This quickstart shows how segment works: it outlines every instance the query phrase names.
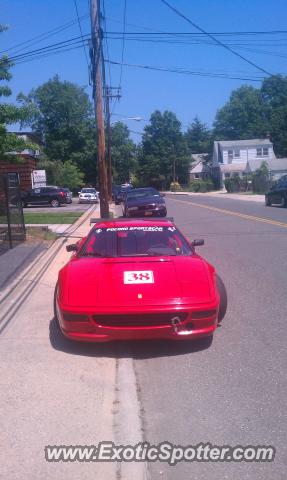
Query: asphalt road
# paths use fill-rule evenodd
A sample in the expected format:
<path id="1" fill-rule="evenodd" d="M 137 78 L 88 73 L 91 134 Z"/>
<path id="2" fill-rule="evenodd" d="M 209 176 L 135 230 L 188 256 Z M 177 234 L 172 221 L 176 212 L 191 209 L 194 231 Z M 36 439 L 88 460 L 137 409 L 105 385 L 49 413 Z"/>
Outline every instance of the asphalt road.
<path id="1" fill-rule="evenodd" d="M 155 343 L 147 348 L 144 344 L 134 349 L 135 367 L 140 390 L 145 439 L 155 444 L 165 441 L 186 445 L 210 442 L 216 445 L 274 445 L 277 451 L 274 463 L 181 463 L 173 467 L 158 463 L 149 464 L 150 478 L 207 480 L 240 479 L 264 480 L 273 478 L 277 480 L 286 478 L 286 329 L 287 307 L 286 283 L 287 277 L 287 228 L 213 210 L 214 207 L 253 216 L 287 223 L 287 209 L 271 208 L 249 202 L 203 197 L 180 197 L 167 198 L 168 215 L 174 216 L 177 225 L 189 238 L 204 238 L 206 243 L 198 252 L 215 265 L 226 285 L 229 299 L 228 312 L 220 329 L 215 333 L 212 346 L 199 350 L 191 345 Z"/>
<path id="2" fill-rule="evenodd" d="M 0 311 L 0 397 L 1 475 L 8 480 L 28 479 L 87 480 L 159 480 L 230 480 L 286 480 L 286 302 L 287 232 L 287 210 L 247 202 L 196 196 L 167 198 L 168 214 L 174 217 L 177 224 L 189 238 L 204 238 L 207 244 L 198 251 L 215 265 L 228 290 L 229 308 L 222 326 L 215 333 L 213 343 L 208 347 L 206 343 L 129 342 L 101 345 L 74 344 L 62 338 L 55 326 L 53 315 L 53 293 L 58 271 L 70 256 L 62 249 L 50 252 L 51 260 L 40 259 L 41 275 L 29 272 L 20 291 L 16 288 L 7 299 L 1 300 Z M 164 463 L 149 463 L 146 471 L 140 464 L 90 463 L 47 463 L 44 458 L 44 445 L 96 445 L 100 440 L 110 440 L 120 444 L 134 444 L 143 440 L 156 444 L 165 441 L 186 445 L 210 442 L 217 445 L 275 445 L 277 452 L 274 463 L 180 463 L 172 468 Z M 72 234 L 82 236 L 89 228 L 87 222 Z"/>
<path id="3" fill-rule="evenodd" d="M 60 214 L 67 212 L 80 212 L 88 210 L 88 208 L 92 205 L 88 204 L 79 204 L 78 199 L 77 197 L 74 197 L 71 204 L 64 204 L 57 208 L 54 208 L 48 205 L 43 205 L 33 206 L 29 205 L 28 207 L 24 208 L 24 212 L 27 213 L 33 212 L 40 213 L 44 212 L 45 213 L 62 213 Z"/>

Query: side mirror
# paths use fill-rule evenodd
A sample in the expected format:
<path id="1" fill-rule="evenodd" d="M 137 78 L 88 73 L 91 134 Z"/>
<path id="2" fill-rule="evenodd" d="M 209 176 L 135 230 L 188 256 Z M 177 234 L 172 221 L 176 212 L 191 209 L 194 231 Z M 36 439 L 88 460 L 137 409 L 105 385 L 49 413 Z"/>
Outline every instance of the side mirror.
<path id="1" fill-rule="evenodd" d="M 202 239 L 196 239 L 192 241 L 191 244 L 193 247 L 202 246 L 204 245 L 204 240 Z"/>
<path id="2" fill-rule="evenodd" d="M 69 252 L 73 252 L 78 250 L 78 245 L 76 244 L 71 244 L 66 246 L 66 251 Z"/>

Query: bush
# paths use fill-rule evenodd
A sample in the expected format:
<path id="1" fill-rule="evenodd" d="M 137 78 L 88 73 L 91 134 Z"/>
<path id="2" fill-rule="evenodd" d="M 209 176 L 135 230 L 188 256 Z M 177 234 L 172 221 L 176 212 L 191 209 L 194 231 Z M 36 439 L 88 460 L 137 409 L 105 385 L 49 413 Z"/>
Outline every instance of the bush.
<path id="1" fill-rule="evenodd" d="M 191 181 L 189 185 L 189 191 L 194 192 L 198 192 L 203 193 L 208 192 L 214 190 L 214 185 L 212 181 L 213 180 L 193 180 L 195 181 Z"/>
<path id="2" fill-rule="evenodd" d="M 170 187 L 170 191 L 175 192 L 181 191 L 181 187 L 179 183 L 177 182 L 171 182 Z"/>
<path id="3" fill-rule="evenodd" d="M 243 182 L 242 179 L 241 180 L 239 176 L 233 176 L 235 177 L 227 178 L 224 180 L 225 187 L 228 193 L 233 193 L 240 192 L 242 189 Z M 245 185 L 245 181 L 244 179 L 244 183 Z"/>

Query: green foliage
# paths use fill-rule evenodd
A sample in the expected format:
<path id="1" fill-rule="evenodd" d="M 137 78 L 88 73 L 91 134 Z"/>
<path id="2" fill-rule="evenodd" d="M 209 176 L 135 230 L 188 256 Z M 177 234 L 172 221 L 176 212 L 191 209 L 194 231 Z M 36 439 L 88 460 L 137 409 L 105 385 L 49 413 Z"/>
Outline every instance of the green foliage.
<path id="1" fill-rule="evenodd" d="M 228 193 L 234 193 L 242 191 L 243 181 L 239 176 L 233 176 L 235 177 L 226 178 L 224 182 L 225 186 L 226 189 Z"/>
<path id="2" fill-rule="evenodd" d="M 199 192 L 203 193 L 211 191 L 215 189 L 212 180 L 194 180 L 190 182 L 188 190 L 194 192 Z"/>
<path id="3" fill-rule="evenodd" d="M 197 116 L 193 120 L 190 126 L 185 134 L 185 137 L 190 153 L 208 153 L 212 148 L 211 132 L 210 131 L 205 124 L 201 122 Z"/>
<path id="4" fill-rule="evenodd" d="M 181 191 L 181 185 L 177 182 L 171 182 L 170 187 L 170 191 L 175 192 Z"/>
<path id="5" fill-rule="evenodd" d="M 279 156 L 287 156 L 287 78 L 280 75 L 276 75 L 265 79 L 262 84 L 261 91 L 262 98 L 265 106 L 265 114 L 268 125 L 268 131 L 274 144 L 275 153 Z"/>
<path id="6" fill-rule="evenodd" d="M 31 91 L 27 96 L 20 94 L 17 100 L 29 110 L 29 120 L 22 123 L 30 126 L 33 130 L 38 133 L 44 144 L 44 154 L 49 161 L 60 162 L 65 162 L 68 160 L 74 163 L 84 173 L 86 182 L 96 183 L 97 170 L 96 145 L 96 136 L 94 124 L 92 117 L 92 105 L 84 89 L 68 81 L 62 81 L 57 75 L 36 89 Z"/>
<path id="7" fill-rule="evenodd" d="M 47 184 L 61 186 L 69 188 L 71 190 L 76 190 L 84 185 L 84 175 L 74 163 L 69 160 L 65 162 L 55 161 L 57 162 L 46 159 L 38 163 L 38 168 L 46 170 Z"/>
<path id="8" fill-rule="evenodd" d="M 136 155 L 137 151 L 137 148 L 133 141 L 129 137 L 129 131 L 127 126 L 121 122 L 116 122 L 111 128 L 111 148 L 113 172 L 113 180 L 115 184 L 121 184 L 129 181 L 133 174 L 134 175 L 137 168 L 137 159 Z"/>
<path id="9" fill-rule="evenodd" d="M 260 168 L 255 171 L 252 175 L 252 188 L 253 192 L 260 193 L 265 193 L 269 186 L 269 171 L 267 163 L 264 160 L 261 164 Z"/>
<path id="10" fill-rule="evenodd" d="M 141 151 L 139 153 L 139 165 L 138 176 L 141 180 L 142 185 L 152 185 L 160 189 L 167 189 L 171 182 L 175 180 L 184 183 L 187 177 L 189 162 L 189 155 L 186 141 L 180 129 L 181 125 L 175 114 L 169 111 L 161 112 L 156 110 L 151 116 L 149 124 L 145 127 L 144 132 Z"/>
<path id="11" fill-rule="evenodd" d="M 0 103 L 0 160 L 5 161 L 17 161 L 18 157 L 14 155 L 8 155 L 7 152 L 20 152 L 30 146 L 24 140 L 20 139 L 14 134 L 8 133 L 7 126 L 25 119 L 28 113 L 26 108 L 22 107 L 23 108 L 7 103 Z M 7 56 L 2 56 L 0 59 L 0 81 L 8 82 L 11 78 L 10 67 L 11 69 L 12 64 Z M 7 84 L 0 84 L 0 97 L 9 97 L 12 93 Z M 4 26 L 0 26 L 0 33 L 4 31 L 7 28 Z"/>
<path id="12" fill-rule="evenodd" d="M 268 125 L 265 118 L 264 111 L 264 106 L 260 91 L 260 90 L 250 86 L 243 86 L 231 93 L 230 100 L 217 112 L 214 124 L 214 134 L 216 138 L 223 140 L 247 139 L 256 138 L 264 138 L 268 129 Z"/>

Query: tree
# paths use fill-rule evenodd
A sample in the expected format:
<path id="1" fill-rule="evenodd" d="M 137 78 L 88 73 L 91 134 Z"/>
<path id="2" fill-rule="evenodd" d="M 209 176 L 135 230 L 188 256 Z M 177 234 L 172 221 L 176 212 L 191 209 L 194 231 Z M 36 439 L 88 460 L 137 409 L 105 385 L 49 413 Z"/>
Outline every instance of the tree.
<path id="1" fill-rule="evenodd" d="M 250 86 L 243 86 L 231 93 L 230 100 L 217 112 L 214 124 L 214 134 L 216 138 L 223 140 L 249 139 L 254 138 L 265 138 L 268 128 L 268 124 L 266 119 L 263 99 L 260 90 Z"/>
<path id="2" fill-rule="evenodd" d="M 207 126 L 198 119 L 197 115 L 193 120 L 186 133 L 185 136 L 190 153 L 208 153 L 211 149 L 211 133 Z"/>
<path id="3" fill-rule="evenodd" d="M 7 132 L 7 126 L 24 120 L 28 113 L 27 108 L 21 107 L 20 108 L 14 105 L 6 103 L 0 103 L 0 160 L 5 161 L 16 161 L 19 159 L 14 155 L 9 155 L 9 152 L 20 152 L 29 147 L 33 147 L 32 144 L 27 145 L 24 140 L 20 139 L 14 134 Z M 8 82 L 11 78 L 10 67 L 11 69 L 12 64 L 7 56 L 2 56 L 0 59 L 0 81 Z M 0 97 L 9 97 L 12 93 L 10 88 L 5 84 L 0 86 Z M 5 27 L 0 25 L 0 33 L 7 29 Z"/>
<path id="4" fill-rule="evenodd" d="M 84 185 L 83 179 L 84 175 L 73 162 L 69 161 L 64 162 L 56 161 L 51 161 L 44 159 L 39 162 L 38 167 L 39 169 L 43 169 L 46 171 L 47 183 L 54 185 L 65 186 L 71 190 L 75 190 Z"/>
<path id="5" fill-rule="evenodd" d="M 165 189 L 169 187 L 170 183 L 177 180 L 181 183 L 186 183 L 188 176 L 188 168 L 190 160 L 186 141 L 181 131 L 181 125 L 175 114 L 169 111 L 160 112 L 156 111 L 151 115 L 150 122 L 145 128 L 144 132 L 141 152 L 139 156 L 139 174 L 142 184 L 147 185 L 153 185 L 161 189 Z"/>
<path id="6" fill-rule="evenodd" d="M 116 122 L 111 128 L 111 148 L 112 160 L 113 178 L 113 182 L 117 184 L 128 182 L 131 177 L 135 172 L 137 167 L 136 146 L 133 141 L 129 137 L 129 131 L 127 126 L 121 122 Z"/>
<path id="7" fill-rule="evenodd" d="M 85 89 L 67 81 L 62 81 L 57 75 L 36 89 L 32 90 L 27 96 L 20 94 L 17 99 L 24 105 L 30 107 L 30 117 L 28 123 L 34 131 L 38 133 L 41 138 L 44 145 L 44 153 L 48 160 L 58 162 L 63 162 L 70 161 L 76 164 L 81 171 L 84 172 L 86 181 L 95 183 L 96 179 L 96 137 L 94 123 L 92 116 L 92 106 Z"/>
<path id="8" fill-rule="evenodd" d="M 274 144 L 275 153 L 280 156 L 287 156 L 287 78 L 280 75 L 277 75 L 264 79 L 261 89 L 261 94 L 265 107 L 265 113 L 268 124 L 268 130 L 271 135 L 271 138 Z"/>

